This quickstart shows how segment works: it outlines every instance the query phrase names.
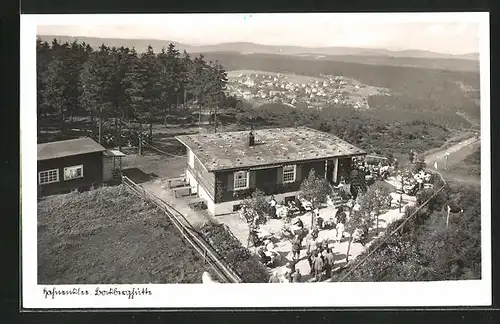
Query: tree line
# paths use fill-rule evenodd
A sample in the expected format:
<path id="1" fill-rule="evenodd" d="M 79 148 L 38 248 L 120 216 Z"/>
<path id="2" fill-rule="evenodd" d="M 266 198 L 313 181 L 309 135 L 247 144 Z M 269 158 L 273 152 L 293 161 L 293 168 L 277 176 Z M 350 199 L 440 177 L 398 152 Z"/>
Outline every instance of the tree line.
<path id="1" fill-rule="evenodd" d="M 59 43 L 56 38 L 50 44 L 37 38 L 37 114 L 38 118 L 52 117 L 57 119 L 63 132 L 67 120 L 72 120 L 76 116 L 90 116 L 92 126 L 97 118 L 101 127 L 104 120 L 114 117 L 117 127 L 124 120 L 136 120 L 150 124 L 150 133 L 153 124 L 160 116 L 166 119 L 168 115 L 181 113 L 195 107 L 201 111 L 202 107 L 208 107 L 212 110 L 216 109 L 219 102 L 226 100 L 224 92 L 227 81 L 227 73 L 219 61 L 206 61 L 202 53 L 193 58 L 185 50 L 182 54 L 172 43 L 157 53 L 150 45 L 145 53 L 139 53 L 133 48 L 122 47 L 118 48 L 101 45 L 97 50 L 84 43 Z"/>

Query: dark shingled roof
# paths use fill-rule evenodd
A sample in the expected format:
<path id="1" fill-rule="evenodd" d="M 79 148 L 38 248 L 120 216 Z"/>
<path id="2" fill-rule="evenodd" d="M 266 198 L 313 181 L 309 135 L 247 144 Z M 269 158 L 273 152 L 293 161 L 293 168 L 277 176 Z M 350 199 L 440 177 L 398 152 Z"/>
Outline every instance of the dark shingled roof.
<path id="1" fill-rule="evenodd" d="M 105 148 L 90 138 L 86 137 L 83 138 L 38 144 L 37 151 L 37 157 L 38 161 L 59 158 L 69 156 L 105 151 Z"/>
<path id="2" fill-rule="evenodd" d="M 252 148 L 248 144 L 249 131 L 228 132 L 177 136 L 176 139 L 186 146 L 189 147 L 208 171 L 215 171 L 295 162 L 300 161 L 330 158 L 340 156 L 351 156 L 367 154 L 364 151 L 331 134 L 304 127 L 297 128 L 281 128 L 254 130 L 255 144 Z"/>

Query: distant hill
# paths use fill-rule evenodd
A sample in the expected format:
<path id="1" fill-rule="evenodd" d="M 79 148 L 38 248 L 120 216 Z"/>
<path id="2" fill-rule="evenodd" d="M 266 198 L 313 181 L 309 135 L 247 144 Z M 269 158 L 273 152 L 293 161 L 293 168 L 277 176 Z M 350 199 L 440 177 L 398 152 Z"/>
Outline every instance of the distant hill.
<path id="1" fill-rule="evenodd" d="M 134 47 L 137 52 L 144 52 L 150 44 L 157 51 L 171 43 L 173 43 L 180 51 L 197 52 L 201 53 L 210 52 L 237 52 L 245 54 L 257 53 L 261 54 L 304 55 L 314 55 L 312 54 L 331 56 L 378 56 L 391 58 L 417 58 L 478 60 L 479 56 L 477 52 L 463 55 L 453 55 L 420 50 L 413 50 L 393 51 L 385 49 L 358 48 L 350 47 L 320 47 L 314 48 L 295 46 L 264 45 L 247 42 L 224 43 L 220 44 L 199 46 L 195 46 L 167 40 L 147 39 L 131 39 L 109 38 L 102 38 L 78 36 L 78 37 L 67 36 L 39 35 L 42 40 L 50 42 L 55 38 L 63 42 L 72 42 L 75 40 L 87 43 L 96 48 L 102 44 L 107 46 L 126 47 Z"/>

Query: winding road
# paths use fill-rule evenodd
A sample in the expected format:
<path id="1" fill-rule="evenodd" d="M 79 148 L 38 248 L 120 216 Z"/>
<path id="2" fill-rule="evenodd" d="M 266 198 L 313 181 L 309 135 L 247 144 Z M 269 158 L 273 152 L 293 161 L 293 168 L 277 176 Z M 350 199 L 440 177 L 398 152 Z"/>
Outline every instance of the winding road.
<path id="1" fill-rule="evenodd" d="M 463 161 L 466 157 L 474 152 L 480 143 L 480 136 L 474 136 L 448 147 L 444 147 L 425 156 L 425 160 L 428 168 L 434 169 L 435 163 L 437 164 L 437 170 L 447 179 L 474 185 L 480 185 L 480 177 L 470 175 L 462 174 L 458 172 L 450 171 L 445 170 Z M 447 167 L 446 164 L 446 154 L 449 153 Z"/>

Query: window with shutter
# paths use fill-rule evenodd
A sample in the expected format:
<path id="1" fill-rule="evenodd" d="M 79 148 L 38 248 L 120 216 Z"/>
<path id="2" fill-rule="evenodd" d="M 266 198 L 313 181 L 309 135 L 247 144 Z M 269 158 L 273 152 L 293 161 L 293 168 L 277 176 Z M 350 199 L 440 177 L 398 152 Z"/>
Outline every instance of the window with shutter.
<path id="1" fill-rule="evenodd" d="M 248 189 L 249 187 L 249 172 L 247 171 L 236 171 L 238 172 L 234 172 L 234 191 L 239 190 Z"/>
<path id="2" fill-rule="evenodd" d="M 296 165 L 287 165 L 283 167 L 283 183 L 290 183 L 295 182 L 296 178 Z"/>

